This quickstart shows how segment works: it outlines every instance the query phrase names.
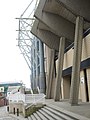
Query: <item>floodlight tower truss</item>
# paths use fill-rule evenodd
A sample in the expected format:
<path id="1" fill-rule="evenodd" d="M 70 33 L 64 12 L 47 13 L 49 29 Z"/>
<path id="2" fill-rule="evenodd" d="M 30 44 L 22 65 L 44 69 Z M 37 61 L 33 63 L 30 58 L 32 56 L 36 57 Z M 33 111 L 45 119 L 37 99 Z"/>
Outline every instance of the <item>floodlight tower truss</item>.
<path id="1" fill-rule="evenodd" d="M 31 51 L 32 47 L 36 47 L 34 45 L 34 40 L 35 38 L 30 32 L 31 29 L 34 21 L 35 19 L 33 16 L 36 9 L 38 5 L 39 1 L 40 0 L 32 0 L 30 3 L 21 15 L 20 18 L 17 18 L 19 21 L 18 38 L 18 46 L 21 52 L 21 53 L 23 56 L 30 70 L 32 70 L 32 66 L 33 68 L 32 64 L 32 60 Z M 34 63 L 36 64 L 36 62 L 34 59 Z M 33 48 L 37 51 L 36 49 L 38 48 Z"/>

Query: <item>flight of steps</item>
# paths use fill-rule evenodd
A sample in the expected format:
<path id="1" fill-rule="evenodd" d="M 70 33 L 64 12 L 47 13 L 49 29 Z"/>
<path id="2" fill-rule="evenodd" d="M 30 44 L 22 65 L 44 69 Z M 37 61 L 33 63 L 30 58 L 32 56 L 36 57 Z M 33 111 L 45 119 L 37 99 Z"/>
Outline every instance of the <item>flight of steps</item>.
<path id="1" fill-rule="evenodd" d="M 66 111 L 58 107 L 52 105 L 48 105 L 46 106 L 45 106 L 39 110 L 35 113 L 33 113 L 30 117 L 29 115 L 28 120 L 88 120 L 90 119 L 81 116 L 68 111 Z"/>

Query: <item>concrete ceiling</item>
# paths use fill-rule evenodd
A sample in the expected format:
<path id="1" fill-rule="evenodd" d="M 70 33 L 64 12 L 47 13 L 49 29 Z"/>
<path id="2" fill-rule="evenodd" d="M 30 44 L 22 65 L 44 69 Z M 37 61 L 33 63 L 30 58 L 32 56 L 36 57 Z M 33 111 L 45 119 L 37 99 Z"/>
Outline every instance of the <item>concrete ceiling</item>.
<path id="1" fill-rule="evenodd" d="M 83 16 L 85 20 L 84 23 L 84 28 L 85 30 L 89 28 L 90 26 L 90 0 L 46 0 L 43 10 L 49 12 L 60 15 L 61 16 L 73 23 L 75 24 L 76 18 L 78 15 L 81 16 Z"/>
<path id="2" fill-rule="evenodd" d="M 51 29 L 43 23 L 40 21 L 36 19 L 33 25 L 31 32 L 33 34 L 48 46 L 52 49 L 55 49 L 57 52 L 59 49 L 59 47 L 60 37 L 55 34 L 52 32 L 51 33 Z M 70 41 L 66 40 L 65 47 L 66 49 L 68 46 L 69 45 L 72 43 Z"/>
<path id="3" fill-rule="evenodd" d="M 67 8 L 69 11 L 70 9 L 70 13 L 71 12 L 77 16 L 79 15 L 83 17 L 86 21 L 90 22 L 90 0 L 55 0 L 60 4 L 61 4 Z M 53 1 L 54 0 L 52 0 L 52 1 Z"/>
<path id="4" fill-rule="evenodd" d="M 31 32 L 51 48 L 56 49 L 58 52 L 59 45 L 59 41 L 61 36 L 67 37 L 66 38 L 66 44 L 65 48 L 71 44 L 74 40 L 74 35 L 75 25 L 76 17 L 79 15 L 84 17 L 84 30 L 90 28 L 90 14 L 89 16 L 90 9 L 89 4 L 90 6 L 90 1 L 88 0 L 40 0 L 40 2 L 35 13 L 36 20 L 32 28 Z"/>

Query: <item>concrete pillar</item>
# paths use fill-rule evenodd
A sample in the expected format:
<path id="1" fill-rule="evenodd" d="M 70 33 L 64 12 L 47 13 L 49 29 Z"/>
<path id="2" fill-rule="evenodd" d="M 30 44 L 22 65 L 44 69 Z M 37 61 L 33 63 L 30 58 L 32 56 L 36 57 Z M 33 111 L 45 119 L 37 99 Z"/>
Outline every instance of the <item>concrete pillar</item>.
<path id="1" fill-rule="evenodd" d="M 38 68 L 39 66 L 37 60 L 38 62 L 38 56 L 36 56 L 36 87 L 40 86 L 39 85 L 39 69 Z"/>
<path id="2" fill-rule="evenodd" d="M 32 56 L 33 58 L 33 90 L 37 89 L 36 88 L 36 69 L 35 56 L 36 58 L 35 47 L 34 49 L 35 45 L 35 41 L 34 39 L 33 50 Z"/>
<path id="3" fill-rule="evenodd" d="M 54 60 L 55 54 L 55 50 L 51 49 L 50 55 L 49 58 L 50 56 L 49 61 L 49 69 L 48 82 L 46 93 L 46 98 L 50 99 L 51 97 L 51 93 L 52 83 L 54 71 Z"/>
<path id="4" fill-rule="evenodd" d="M 39 71 L 38 66 L 39 68 L 38 57 L 39 59 L 38 52 L 39 52 L 37 46 L 37 42 L 39 42 L 36 37 L 35 47 L 36 51 L 36 87 L 40 86 L 39 85 Z"/>
<path id="5" fill-rule="evenodd" d="M 34 91 L 35 81 L 34 83 L 35 79 L 34 81 L 35 77 L 35 76 L 34 63 L 34 48 L 33 51 L 33 55 L 32 53 L 33 59 L 33 67 L 32 65 L 33 69 L 32 67 L 33 71 L 33 75 L 32 77 L 33 83 L 33 88 L 32 88 Z"/>
<path id="6" fill-rule="evenodd" d="M 88 91 L 89 101 L 90 103 L 90 68 L 88 68 L 87 70 L 86 68 L 87 77 L 88 87 Z"/>
<path id="7" fill-rule="evenodd" d="M 61 37 L 60 40 L 59 50 L 58 57 L 58 67 L 56 79 L 55 93 L 54 99 L 55 101 L 59 101 L 60 100 L 61 88 L 62 72 L 63 68 L 63 65 L 64 54 L 65 42 L 65 37 Z"/>
<path id="8" fill-rule="evenodd" d="M 31 87 L 33 90 L 33 54 L 32 56 L 33 52 L 33 44 L 31 47 L 31 72 L 30 77 L 31 83 Z"/>
<path id="9" fill-rule="evenodd" d="M 39 81 L 40 87 L 40 91 L 41 93 L 45 93 L 45 75 L 44 62 L 44 49 L 43 42 L 39 41 L 39 46 L 40 60 L 40 74 L 39 78 L 40 82 Z"/>
<path id="10" fill-rule="evenodd" d="M 79 90 L 79 86 L 80 72 L 80 66 L 81 58 L 82 50 L 82 46 L 83 32 L 83 18 L 78 16 L 76 20 L 75 36 L 74 45 L 73 61 L 72 73 L 71 84 L 70 99 L 71 106 L 72 105 L 77 105 L 78 103 L 78 98 Z"/>

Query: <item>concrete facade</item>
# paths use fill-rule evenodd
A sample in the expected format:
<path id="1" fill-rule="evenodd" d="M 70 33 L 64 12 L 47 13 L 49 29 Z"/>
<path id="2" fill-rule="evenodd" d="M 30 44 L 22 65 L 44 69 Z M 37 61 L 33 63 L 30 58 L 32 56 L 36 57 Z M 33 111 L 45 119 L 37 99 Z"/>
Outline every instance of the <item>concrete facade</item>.
<path id="1" fill-rule="evenodd" d="M 90 100 L 90 78 L 89 80 L 90 68 L 89 61 L 86 60 L 90 59 L 89 44 L 90 38 L 90 34 L 88 34 L 83 40 L 82 50 L 82 54 L 81 61 L 83 68 L 79 68 L 81 69 L 80 72 L 80 78 L 79 93 L 79 98 L 78 96 L 79 100 L 81 100 L 83 102 L 89 102 Z M 71 77 L 72 71 L 70 71 L 71 66 L 72 68 L 73 62 L 73 54 L 74 50 L 73 47 L 64 54 L 63 72 L 62 76 L 61 87 L 61 99 L 69 99 L 70 97 L 71 81 Z M 58 58 L 56 61 L 56 66 L 54 63 L 54 72 L 52 80 L 51 93 L 52 98 L 54 99 L 55 87 L 55 83 L 56 79 L 55 74 L 55 68 L 56 70 L 56 75 L 58 71 Z M 48 66 L 50 62 L 47 60 L 50 60 L 50 52 L 47 50 L 51 48 L 48 48 L 46 45 L 46 67 L 45 65 L 47 76 L 49 75 L 48 69 L 50 68 Z M 48 85 L 48 77 L 46 77 L 46 82 L 47 84 L 45 85 Z M 86 43 L 88 43 L 86 48 L 85 49 Z M 83 66 L 86 64 L 88 64 L 87 66 Z M 86 58 L 82 56 L 87 56 Z M 83 63 L 86 61 L 87 61 L 87 63 Z M 87 53 L 85 52 L 86 50 L 87 52 Z M 86 74 L 86 78 L 85 75 L 85 73 Z M 87 85 L 86 83 L 87 80 Z M 87 87 L 88 89 L 85 88 Z M 86 70 L 86 73 L 85 72 Z"/>
<path id="2" fill-rule="evenodd" d="M 14 107 L 15 109 L 15 113 L 17 113 L 17 109 L 19 109 L 19 112 L 22 113 L 23 111 L 22 112 L 23 108 L 23 103 L 9 103 L 9 113 L 14 113 Z"/>
<path id="3" fill-rule="evenodd" d="M 79 2 L 76 0 L 77 1 L 67 0 L 46 0 L 44 1 L 40 0 L 40 2 L 35 13 L 36 20 L 35 21 L 32 28 L 31 32 L 43 42 L 44 42 L 46 46 L 45 53 L 46 59 L 45 63 L 46 77 L 46 89 L 47 93 L 45 94 L 49 93 L 47 98 L 54 98 L 57 102 L 61 99 L 70 99 L 70 104 L 73 105 L 77 105 L 78 103 L 78 99 L 79 99 L 86 102 L 90 101 L 90 97 L 89 88 L 90 88 L 89 81 L 89 66 L 90 66 L 89 62 L 90 58 L 89 46 L 90 36 L 89 38 L 90 26 L 90 19 L 88 15 L 89 13 L 89 9 L 90 9 L 88 5 L 90 2 L 89 0 L 87 1 L 83 0 L 83 2 L 80 0 Z M 60 48 L 59 45 L 61 36 L 65 38 L 64 56 L 64 59 L 62 55 L 59 59 L 60 50 L 61 51 L 62 51 L 63 43 Z M 50 52 L 52 49 L 55 50 L 55 54 L 54 58 L 53 57 L 53 53 L 50 58 Z M 53 59 L 54 59 L 54 67 L 52 66 L 52 62 L 51 57 Z M 51 73 L 53 72 L 53 78 L 51 74 Z M 85 93 L 82 95 L 83 91 Z M 58 62 L 59 63 L 61 64 L 59 66 Z M 87 31 L 83 33 L 83 31 Z M 84 36 L 84 41 L 83 39 Z M 74 41 L 74 46 L 73 44 Z"/>

